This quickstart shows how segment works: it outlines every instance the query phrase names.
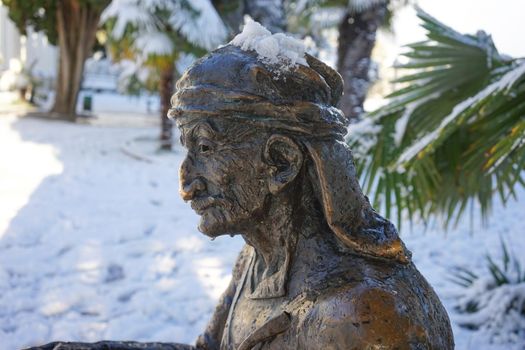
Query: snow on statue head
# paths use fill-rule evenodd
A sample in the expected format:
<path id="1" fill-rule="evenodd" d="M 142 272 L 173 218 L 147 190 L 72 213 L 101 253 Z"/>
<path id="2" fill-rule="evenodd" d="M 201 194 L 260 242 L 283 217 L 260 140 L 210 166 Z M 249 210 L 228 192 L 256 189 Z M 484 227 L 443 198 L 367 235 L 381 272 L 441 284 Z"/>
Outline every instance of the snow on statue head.
<path id="1" fill-rule="evenodd" d="M 172 99 L 172 107 L 169 114 L 181 129 L 187 124 L 203 118 L 215 122 L 247 125 L 251 128 L 292 138 L 303 150 L 313 169 L 308 175 L 317 198 L 323 209 L 326 222 L 341 241 L 353 250 L 362 254 L 408 262 L 409 256 L 392 224 L 378 215 L 371 207 L 359 188 L 351 155 L 343 141 L 348 122 L 342 112 L 335 107 L 342 93 L 342 79 L 338 73 L 317 59 L 305 53 L 301 42 L 283 34 L 272 34 L 256 22 L 249 22 L 242 33 L 236 36 L 230 44 L 219 48 L 194 63 L 183 75 L 177 84 L 177 90 Z"/>
<path id="2" fill-rule="evenodd" d="M 266 63 L 278 65 L 280 70 L 286 70 L 299 64 L 308 66 L 305 56 L 305 47 L 303 42 L 294 38 L 281 33 L 271 34 L 268 30 L 258 23 L 252 20 L 248 20 L 242 32 L 233 39 L 230 44 L 240 47 L 244 51 L 252 50 L 256 52 L 259 59 Z"/>
<path id="3" fill-rule="evenodd" d="M 336 72 L 313 57 L 305 54 L 300 42 L 280 34 L 273 35 L 256 23 L 250 22 L 242 33 L 229 44 L 214 51 L 198 61 L 186 71 L 178 83 L 169 115 L 177 122 L 187 154 L 180 168 L 180 194 L 200 216 L 199 230 L 211 237 L 227 234 L 240 234 L 246 243 L 235 265 L 230 283 L 217 306 L 209 324 L 194 346 L 179 344 L 96 343 L 92 346 L 59 344 L 60 349 L 136 349 L 140 348 L 185 350 L 196 349 L 366 349 L 453 349 L 453 338 L 447 314 L 435 293 L 414 266 L 393 225 L 375 212 L 362 192 L 357 181 L 351 154 L 343 140 L 348 120 L 335 106 L 341 96 L 342 80 Z M 57 349 L 55 343 L 44 349 Z"/>

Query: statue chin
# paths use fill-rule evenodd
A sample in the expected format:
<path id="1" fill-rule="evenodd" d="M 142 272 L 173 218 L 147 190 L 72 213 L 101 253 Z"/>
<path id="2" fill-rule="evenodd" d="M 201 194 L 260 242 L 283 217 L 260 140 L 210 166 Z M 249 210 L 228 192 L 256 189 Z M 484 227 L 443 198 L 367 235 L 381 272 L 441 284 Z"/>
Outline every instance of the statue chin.
<path id="1" fill-rule="evenodd" d="M 214 206 L 202 210 L 196 211 L 200 217 L 200 221 L 198 225 L 198 230 L 205 235 L 211 238 L 227 235 L 232 236 L 241 234 L 245 231 L 244 228 L 251 226 L 256 217 L 260 216 L 261 209 L 256 209 L 249 215 L 237 215 L 218 206 Z"/>
<path id="2" fill-rule="evenodd" d="M 237 231 L 229 230 L 207 230 L 206 228 L 202 228 L 199 224 L 198 230 L 203 234 L 208 237 L 212 239 L 214 239 L 221 236 L 225 236 L 228 235 L 232 237 L 236 235 L 240 235 L 241 233 Z"/>
<path id="3" fill-rule="evenodd" d="M 229 232 L 233 230 L 228 228 L 229 224 L 223 221 L 224 220 L 219 220 L 217 213 L 210 213 L 209 209 L 200 214 L 201 218 L 198 226 L 198 230 L 205 235 L 211 238 L 216 238 L 216 237 L 229 234 L 234 235 Z"/>
<path id="4" fill-rule="evenodd" d="M 237 235 L 241 235 L 242 233 L 238 230 L 232 229 L 228 229 L 224 227 L 220 228 L 216 227 L 209 227 L 202 224 L 202 222 L 201 222 L 198 227 L 199 232 L 200 232 L 210 238 L 214 239 L 221 236 L 225 236 L 228 235 L 232 237 Z"/>

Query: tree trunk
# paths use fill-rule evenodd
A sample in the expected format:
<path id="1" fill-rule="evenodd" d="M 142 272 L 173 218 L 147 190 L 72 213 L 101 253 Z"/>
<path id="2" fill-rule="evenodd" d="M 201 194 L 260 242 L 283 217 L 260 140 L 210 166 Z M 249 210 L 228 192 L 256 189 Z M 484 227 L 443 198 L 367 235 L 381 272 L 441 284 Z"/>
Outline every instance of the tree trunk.
<path id="1" fill-rule="evenodd" d="M 244 15 L 248 15 L 256 21 L 260 23 L 273 33 L 286 31 L 287 25 L 284 4 L 284 0 L 212 0 L 213 4 L 228 28 L 231 35 L 233 36 L 239 33 L 242 28 Z"/>
<path id="2" fill-rule="evenodd" d="M 245 0 L 212 0 L 213 5 L 217 11 L 228 29 L 229 34 L 231 39 L 232 37 L 240 32 L 243 23 L 243 19 L 245 8 L 244 4 Z"/>
<path id="3" fill-rule="evenodd" d="M 287 26 L 283 0 L 245 0 L 245 13 L 251 16 L 256 21 L 260 23 L 273 33 L 286 31 Z"/>
<path id="4" fill-rule="evenodd" d="M 161 133 L 160 137 L 161 149 L 166 150 L 171 150 L 173 141 L 172 140 L 172 121 L 168 117 L 168 112 L 171 106 L 170 100 L 171 96 L 174 92 L 174 76 L 175 70 L 173 62 L 170 62 L 166 67 L 162 68 L 160 76 L 160 88 L 161 110 Z"/>
<path id="5" fill-rule="evenodd" d="M 376 41 L 376 33 L 378 28 L 382 23 L 387 12 L 387 1 L 374 4 L 360 12 L 347 12 L 339 26 L 339 38 L 337 67 L 344 80 L 344 94 L 341 100 L 339 107 L 351 121 L 355 121 L 359 119 L 363 111 L 363 104 L 370 84 L 369 73 L 371 62 L 371 53 Z"/>
<path id="6" fill-rule="evenodd" d="M 95 41 L 95 37 L 101 13 L 110 1 L 101 1 L 95 6 L 88 4 L 82 4 L 77 0 L 62 0 L 57 2 L 57 22 L 59 50 L 59 61 L 56 88 L 55 102 L 51 112 L 54 117 L 74 121 L 76 116 L 76 107 L 78 95 L 82 78 L 85 60 L 89 57 L 90 53 Z"/>

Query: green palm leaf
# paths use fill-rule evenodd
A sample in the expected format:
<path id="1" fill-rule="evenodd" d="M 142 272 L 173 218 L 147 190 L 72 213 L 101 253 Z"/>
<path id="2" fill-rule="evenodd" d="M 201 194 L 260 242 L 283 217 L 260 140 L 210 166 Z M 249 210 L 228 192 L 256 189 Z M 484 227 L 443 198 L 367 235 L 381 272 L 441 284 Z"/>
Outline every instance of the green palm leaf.
<path id="1" fill-rule="evenodd" d="M 432 216 L 440 217 L 445 227 L 458 222 L 468 208 L 478 203 L 483 219 L 487 218 L 496 192 L 504 202 L 514 195 L 515 186 L 524 184 L 525 152 L 525 61 L 509 59 L 499 54 L 489 35 L 479 31 L 476 35 L 463 35 L 448 27 L 418 8 L 417 12 L 427 33 L 427 40 L 409 45 L 404 55 L 407 61 L 397 67 L 406 73 L 395 81 L 402 87 L 389 95 L 390 101 L 387 105 L 369 114 L 359 123 L 350 127 L 348 143 L 354 149 L 358 172 L 365 189 L 372 194 L 372 202 L 391 217 L 395 216 L 400 224 L 402 211 L 411 217 L 427 220 Z"/>

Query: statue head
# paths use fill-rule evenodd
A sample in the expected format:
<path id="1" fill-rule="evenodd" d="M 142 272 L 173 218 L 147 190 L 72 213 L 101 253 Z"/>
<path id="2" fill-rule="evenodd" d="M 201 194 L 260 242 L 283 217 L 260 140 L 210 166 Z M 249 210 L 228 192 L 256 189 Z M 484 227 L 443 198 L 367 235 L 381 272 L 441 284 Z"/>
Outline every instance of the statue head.
<path id="1" fill-rule="evenodd" d="M 342 79 L 337 72 L 312 56 L 305 54 L 306 64 L 300 64 L 283 69 L 274 63 L 262 60 L 255 51 L 245 50 L 230 44 L 214 51 L 196 62 L 186 71 L 178 82 L 169 116 L 175 120 L 181 132 L 181 143 L 189 150 L 180 170 L 180 191 L 184 200 L 191 201 L 192 208 L 201 216 L 199 230 L 210 236 L 241 233 L 255 223 L 268 218 L 271 208 L 280 203 L 296 206 L 313 201 L 331 232 L 352 252 L 378 258 L 408 262 L 409 256 L 392 224 L 378 215 L 371 207 L 358 184 L 351 154 L 344 141 L 348 121 L 335 106 L 342 94 Z M 297 194 L 306 192 L 311 199 Z"/>

